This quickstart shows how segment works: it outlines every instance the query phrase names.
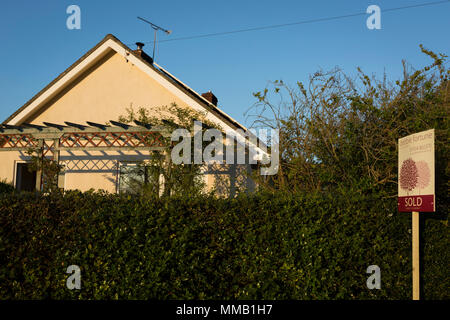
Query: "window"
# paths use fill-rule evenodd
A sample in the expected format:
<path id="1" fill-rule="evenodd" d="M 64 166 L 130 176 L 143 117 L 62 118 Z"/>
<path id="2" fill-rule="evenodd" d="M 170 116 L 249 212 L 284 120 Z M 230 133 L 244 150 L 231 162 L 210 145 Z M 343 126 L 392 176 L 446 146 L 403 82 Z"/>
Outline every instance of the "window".
<path id="1" fill-rule="evenodd" d="M 30 164 L 28 163 L 17 163 L 16 170 L 16 189 L 20 191 L 34 191 L 36 188 L 36 171 L 30 171 L 29 168 Z"/>
<path id="2" fill-rule="evenodd" d="M 119 170 L 118 193 L 127 193 L 134 194 L 149 193 L 160 194 L 161 174 L 159 168 L 147 164 L 134 162 L 122 162 L 119 166 Z"/>

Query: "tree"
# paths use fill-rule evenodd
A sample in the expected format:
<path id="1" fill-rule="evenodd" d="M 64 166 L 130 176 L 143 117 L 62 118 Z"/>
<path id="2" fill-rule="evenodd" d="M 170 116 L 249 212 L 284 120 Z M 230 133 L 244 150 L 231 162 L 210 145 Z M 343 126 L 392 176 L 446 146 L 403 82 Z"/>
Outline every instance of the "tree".
<path id="1" fill-rule="evenodd" d="M 347 193 L 351 190 L 358 192 L 367 192 L 371 190 L 379 190 L 389 196 L 395 196 L 397 191 L 397 139 L 409 134 L 432 128 L 436 128 L 436 176 L 439 180 L 441 192 L 448 190 L 449 162 L 449 117 L 449 71 L 445 67 L 446 55 L 433 53 L 421 46 L 422 52 L 432 58 L 432 64 L 420 70 L 414 70 L 403 61 L 404 75 L 402 80 L 392 83 L 388 81 L 386 75 L 380 80 L 368 76 L 358 67 L 358 76 L 355 81 L 338 69 L 327 72 L 320 71 L 311 76 L 307 86 L 300 82 L 294 86 L 290 86 L 281 81 L 275 81 L 262 91 L 254 93 L 257 102 L 246 114 L 253 122 L 253 126 L 262 126 L 280 129 L 280 160 L 281 168 L 278 174 L 269 181 L 259 181 L 269 190 L 341 191 Z"/>

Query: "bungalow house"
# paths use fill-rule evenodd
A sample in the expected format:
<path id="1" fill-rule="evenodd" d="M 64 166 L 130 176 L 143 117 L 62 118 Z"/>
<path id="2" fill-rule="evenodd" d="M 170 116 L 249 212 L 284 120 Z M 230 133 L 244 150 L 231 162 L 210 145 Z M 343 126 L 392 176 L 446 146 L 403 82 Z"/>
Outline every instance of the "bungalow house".
<path id="1" fill-rule="evenodd" d="M 2 129 L 21 129 L 25 125 L 32 128 L 41 128 L 56 124 L 78 124 L 83 123 L 106 124 L 124 115 L 129 107 L 157 107 L 174 104 L 205 113 L 207 119 L 219 125 L 222 129 L 234 131 L 238 135 L 249 131 L 217 106 L 217 98 L 210 92 L 200 95 L 156 63 L 144 52 L 142 43 L 137 43 L 137 49 L 132 50 L 112 35 L 107 36 L 3 122 Z M 125 191 L 126 187 L 124 183 L 128 167 L 149 157 L 149 152 L 145 150 L 67 150 L 60 151 L 59 160 L 65 169 L 58 182 L 60 188 L 85 190 L 94 189 L 101 189 L 111 192 Z M 17 189 L 34 190 L 36 178 L 35 174 L 26 170 L 29 157 L 23 150 L 0 151 L 0 179 L 12 182 Z M 236 165 L 220 172 L 229 176 L 226 192 L 231 195 L 238 189 L 237 184 L 251 189 L 254 185 L 251 179 L 245 178 L 243 182 L 236 179 Z M 208 189 L 213 188 L 216 180 L 212 171 L 204 170 L 204 178 Z M 246 169 L 251 170 L 251 166 L 246 164 Z"/>

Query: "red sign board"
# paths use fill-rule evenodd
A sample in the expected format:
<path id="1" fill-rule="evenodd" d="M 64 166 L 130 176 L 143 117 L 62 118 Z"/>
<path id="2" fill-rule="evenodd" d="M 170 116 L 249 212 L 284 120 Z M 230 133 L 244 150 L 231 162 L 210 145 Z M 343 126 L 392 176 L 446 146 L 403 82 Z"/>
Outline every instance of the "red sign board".
<path id="1" fill-rule="evenodd" d="M 434 195 L 424 195 L 422 196 L 412 196 L 398 197 L 398 208 L 399 212 L 411 212 L 415 211 L 422 212 L 435 212 L 434 199 Z"/>

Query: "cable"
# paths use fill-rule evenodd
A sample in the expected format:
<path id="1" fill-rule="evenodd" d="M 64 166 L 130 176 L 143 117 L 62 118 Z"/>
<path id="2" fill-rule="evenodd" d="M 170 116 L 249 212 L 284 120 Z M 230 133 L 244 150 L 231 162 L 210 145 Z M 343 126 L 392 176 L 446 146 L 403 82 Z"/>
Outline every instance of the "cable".
<path id="1" fill-rule="evenodd" d="M 164 42 L 186 40 L 211 37 L 232 34 L 248 32 L 262 30 L 272 29 L 290 26 L 297 25 L 328 21 L 341 19 L 358 16 L 367 15 L 367 12 L 360 12 L 358 13 L 350 14 L 338 16 L 314 19 L 282 24 L 273 25 L 257 27 L 244 29 L 221 32 L 189 36 L 162 40 L 158 41 L 159 43 Z M 419 4 L 387 9 L 382 10 L 382 12 L 389 12 L 420 7 L 435 5 L 446 3 L 450 3 L 450 0 L 446 0 L 442 1 L 438 1 Z M 150 42 L 144 42 L 147 44 L 155 43 L 152 41 Z"/>

